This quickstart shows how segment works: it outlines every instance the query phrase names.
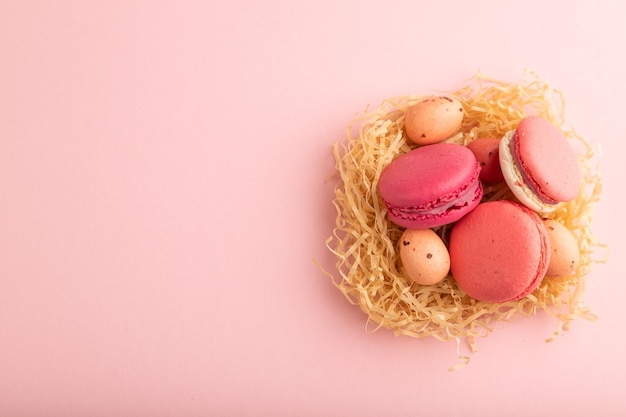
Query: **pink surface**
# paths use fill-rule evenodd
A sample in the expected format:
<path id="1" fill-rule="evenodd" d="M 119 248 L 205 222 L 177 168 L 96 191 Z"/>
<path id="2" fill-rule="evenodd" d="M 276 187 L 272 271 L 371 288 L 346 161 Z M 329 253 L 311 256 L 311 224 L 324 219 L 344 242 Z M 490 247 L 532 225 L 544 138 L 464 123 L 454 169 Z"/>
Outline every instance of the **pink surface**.
<path id="1" fill-rule="evenodd" d="M 328 416 L 621 415 L 626 408 L 623 310 L 626 284 L 621 270 L 623 225 L 619 195 L 626 179 L 622 163 L 626 85 L 623 81 L 626 6 L 619 2 L 502 2 L 386 2 L 192 1 L 4 1 L 0 3 L 0 354 L 0 416 L 198 416 L 215 415 Z M 595 324 L 577 319 L 568 332 L 546 345 L 556 323 L 542 314 L 501 326 L 479 344 L 470 366 L 449 374 L 447 368 L 457 363 L 456 344 L 396 337 L 386 331 L 367 334 L 363 314 L 343 298 L 311 258 L 332 270 L 333 261 L 324 244 L 334 222 L 331 144 L 343 138 L 346 126 L 356 112 L 389 96 L 457 89 L 478 70 L 497 78 L 516 81 L 529 66 L 566 95 L 568 118 L 579 133 L 603 149 L 601 166 L 605 180 L 603 200 L 596 208 L 594 229 L 600 241 L 611 245 L 610 263 L 593 266 L 584 300 L 600 318 Z"/>

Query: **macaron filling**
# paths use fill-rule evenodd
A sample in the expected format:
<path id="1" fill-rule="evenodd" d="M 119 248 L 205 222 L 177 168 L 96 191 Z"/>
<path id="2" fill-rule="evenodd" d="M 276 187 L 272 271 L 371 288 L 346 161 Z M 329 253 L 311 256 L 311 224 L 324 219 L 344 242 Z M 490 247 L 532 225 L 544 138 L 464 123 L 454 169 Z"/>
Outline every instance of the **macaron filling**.
<path id="1" fill-rule="evenodd" d="M 474 180 L 462 189 L 461 193 L 452 200 L 443 202 L 439 199 L 429 203 L 417 206 L 407 206 L 401 207 L 393 206 L 390 202 L 385 201 L 389 214 L 394 217 L 409 220 L 413 220 L 438 217 L 445 215 L 452 211 L 461 209 L 467 206 L 473 202 L 482 198 L 482 185 L 477 176 Z"/>
<path id="2" fill-rule="evenodd" d="M 537 184 L 537 183 L 530 173 L 520 155 L 519 148 L 520 150 L 519 140 L 517 140 L 517 129 L 509 142 L 509 147 L 515 164 L 518 169 L 526 187 L 540 200 L 544 203 L 552 205 L 560 203 L 559 202 L 551 198 L 541 191 Z"/>

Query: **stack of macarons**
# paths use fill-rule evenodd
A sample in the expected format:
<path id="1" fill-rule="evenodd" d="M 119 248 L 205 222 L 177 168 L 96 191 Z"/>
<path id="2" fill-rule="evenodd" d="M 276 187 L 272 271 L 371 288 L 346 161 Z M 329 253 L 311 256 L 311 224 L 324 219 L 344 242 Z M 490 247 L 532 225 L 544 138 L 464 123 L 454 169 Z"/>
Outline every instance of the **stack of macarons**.
<path id="1" fill-rule="evenodd" d="M 500 138 L 486 137 L 476 139 L 465 145 L 445 141 L 460 130 L 465 112 L 462 104 L 456 97 L 426 97 L 408 108 L 404 120 L 404 134 L 412 149 L 393 160 L 381 173 L 378 185 L 379 194 L 387 209 L 386 214 L 390 221 L 405 229 L 398 243 L 401 267 L 409 278 L 421 285 L 435 285 L 451 273 L 460 288 L 469 296 L 484 302 L 503 302 L 517 300 L 526 296 L 536 289 L 545 277 L 558 277 L 574 274 L 580 257 L 577 241 L 569 229 L 548 215 L 563 203 L 575 199 L 580 191 L 581 181 L 577 159 L 573 149 L 561 131 L 547 120 L 537 116 L 523 118 L 517 127 Z M 505 182 L 515 197 L 509 200 L 483 201 L 484 185 Z M 447 224 L 446 243 L 436 231 Z"/>

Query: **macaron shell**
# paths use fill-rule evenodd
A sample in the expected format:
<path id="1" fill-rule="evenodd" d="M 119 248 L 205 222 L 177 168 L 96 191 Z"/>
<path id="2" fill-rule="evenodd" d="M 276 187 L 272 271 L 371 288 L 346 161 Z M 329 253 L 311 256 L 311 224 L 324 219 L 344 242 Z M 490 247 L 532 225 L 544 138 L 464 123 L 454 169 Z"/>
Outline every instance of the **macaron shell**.
<path id="1" fill-rule="evenodd" d="M 379 182 L 379 191 L 384 200 L 396 206 L 418 206 L 445 202 L 455 199 L 462 188 L 467 188 L 477 180 L 480 168 L 472 152 L 464 146 L 449 143 L 438 144 L 420 147 L 406 153 L 393 160 L 382 172 Z"/>
<path id="2" fill-rule="evenodd" d="M 449 248 L 452 274 L 460 287 L 470 296 L 478 300 L 488 302 L 503 302 L 517 300 L 529 294 L 539 285 L 545 274 L 549 264 L 550 248 L 546 229 L 539 216 L 533 211 L 518 203 L 504 200 L 481 203 L 477 208 L 457 222 L 451 232 Z"/>
<path id="3" fill-rule="evenodd" d="M 565 202 L 575 199 L 579 193 L 581 179 L 578 165 L 574 151 L 561 131 L 549 121 L 537 116 L 530 116 L 523 119 L 516 130 L 515 139 L 516 151 L 523 171 L 532 183 L 540 195 L 557 202 Z"/>

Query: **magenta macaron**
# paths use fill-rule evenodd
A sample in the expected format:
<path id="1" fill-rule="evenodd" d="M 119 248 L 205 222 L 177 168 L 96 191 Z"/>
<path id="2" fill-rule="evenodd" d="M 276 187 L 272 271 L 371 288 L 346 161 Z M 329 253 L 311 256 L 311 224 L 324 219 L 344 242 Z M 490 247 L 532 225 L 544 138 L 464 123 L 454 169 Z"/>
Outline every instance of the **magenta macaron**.
<path id="1" fill-rule="evenodd" d="M 500 164 L 505 181 L 520 202 L 535 211 L 547 213 L 557 208 L 560 203 L 570 201 L 576 198 L 580 190 L 581 179 L 576 156 L 573 149 L 561 131 L 554 125 L 548 121 L 538 116 L 530 116 L 523 119 L 515 130 L 508 132 L 501 140 L 499 150 Z"/>
<path id="2" fill-rule="evenodd" d="M 551 247 L 547 229 L 538 214 L 521 204 L 506 200 L 499 200 L 480 204 L 470 213 L 453 226 L 449 242 L 449 249 L 452 275 L 461 289 L 471 297 L 484 302 L 503 302 L 517 300 L 526 296 L 538 287 L 546 273 L 550 262 Z"/>
<path id="3" fill-rule="evenodd" d="M 482 197 L 482 186 L 479 179 L 480 167 L 473 153 L 466 147 L 451 143 L 440 143 L 416 148 L 394 159 L 381 173 L 378 187 L 380 195 L 387 208 L 387 215 L 390 220 L 399 226 L 411 229 L 433 228 L 457 221 L 477 206 Z"/>

